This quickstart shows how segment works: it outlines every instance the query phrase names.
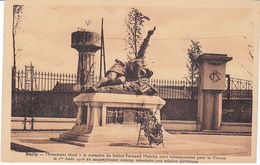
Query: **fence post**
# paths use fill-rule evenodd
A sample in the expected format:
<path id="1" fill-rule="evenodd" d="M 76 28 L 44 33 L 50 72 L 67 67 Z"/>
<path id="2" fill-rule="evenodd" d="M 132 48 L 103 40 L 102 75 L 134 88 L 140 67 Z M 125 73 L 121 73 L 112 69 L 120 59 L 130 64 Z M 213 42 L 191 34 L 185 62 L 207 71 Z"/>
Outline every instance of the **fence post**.
<path id="1" fill-rule="evenodd" d="M 12 73 L 11 77 L 12 75 L 11 80 L 12 78 L 11 83 L 11 109 L 14 109 L 15 107 L 15 100 L 16 102 L 15 95 L 15 80 L 16 82 L 15 78 L 16 74 L 15 76 L 16 72 L 14 67 L 12 67 L 12 71 L 11 75 Z"/>
<path id="2" fill-rule="evenodd" d="M 230 109 L 230 104 L 231 90 L 231 84 L 230 80 L 231 82 L 230 75 L 228 74 L 226 74 L 227 82 L 227 109 Z"/>
<path id="3" fill-rule="evenodd" d="M 230 101 L 230 94 L 231 90 L 230 81 L 230 75 L 228 74 L 226 75 L 227 81 L 227 100 Z"/>
<path id="4" fill-rule="evenodd" d="M 24 130 L 26 130 L 27 118 L 27 108 L 25 108 L 25 102 L 24 104 L 25 100 L 23 98 L 22 105 L 24 112 Z"/>
<path id="5" fill-rule="evenodd" d="M 34 97 L 33 92 L 34 91 L 30 92 L 30 105 L 31 119 L 31 130 L 35 129 L 34 128 Z"/>

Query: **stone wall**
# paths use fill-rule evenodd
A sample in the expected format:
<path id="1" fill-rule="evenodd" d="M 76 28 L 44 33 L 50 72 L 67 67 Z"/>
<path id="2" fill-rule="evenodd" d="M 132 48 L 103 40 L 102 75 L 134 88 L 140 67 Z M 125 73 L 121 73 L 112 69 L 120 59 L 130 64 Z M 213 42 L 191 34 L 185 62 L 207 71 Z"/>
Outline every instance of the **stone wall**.
<path id="1" fill-rule="evenodd" d="M 73 98 L 79 94 L 80 93 L 74 92 L 55 92 L 45 91 L 47 92 L 41 91 L 39 92 L 37 91 L 33 92 L 16 92 L 14 93 L 14 97 L 12 111 L 12 117 L 44 117 L 71 118 L 75 118 L 77 113 L 76 110 L 76 106 L 74 102 L 73 104 Z"/>
<path id="2" fill-rule="evenodd" d="M 63 92 L 45 91 L 41 91 L 29 92 L 23 91 L 25 92 L 15 92 L 14 107 L 12 110 L 12 117 L 25 117 L 23 116 L 31 117 L 68 118 L 75 118 L 77 113 L 76 106 L 73 102 L 73 98 L 79 94 L 78 92 Z M 197 113 L 197 100 L 187 99 L 164 99 L 166 103 L 161 110 L 161 120 L 177 120 L 196 121 Z M 252 119 L 252 100 L 239 99 L 227 101 L 225 98 L 223 101 L 223 113 L 222 118 L 223 122 L 234 122 L 251 123 Z"/>

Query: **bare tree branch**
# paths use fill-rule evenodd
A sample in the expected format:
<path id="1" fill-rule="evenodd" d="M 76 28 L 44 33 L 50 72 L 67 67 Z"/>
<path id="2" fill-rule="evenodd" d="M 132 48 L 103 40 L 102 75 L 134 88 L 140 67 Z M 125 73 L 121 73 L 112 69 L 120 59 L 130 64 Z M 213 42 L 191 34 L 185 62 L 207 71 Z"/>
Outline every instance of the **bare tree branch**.
<path id="1" fill-rule="evenodd" d="M 16 52 L 16 40 L 17 30 L 21 21 L 21 15 L 23 12 L 23 5 L 13 5 L 13 17 L 12 30 L 12 34 L 13 50 L 13 55 L 14 61 L 13 66 L 15 70 L 16 66 L 16 56 L 21 49 L 18 49 Z"/>

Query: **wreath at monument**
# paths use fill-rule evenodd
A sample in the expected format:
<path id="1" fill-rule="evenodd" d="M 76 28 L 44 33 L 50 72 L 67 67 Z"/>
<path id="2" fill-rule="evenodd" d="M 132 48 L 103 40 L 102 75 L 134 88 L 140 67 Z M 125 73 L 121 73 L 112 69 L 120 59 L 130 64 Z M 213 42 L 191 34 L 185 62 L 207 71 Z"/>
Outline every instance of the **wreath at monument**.
<path id="1" fill-rule="evenodd" d="M 144 132 L 145 137 L 147 137 L 150 144 L 151 145 L 153 143 L 157 145 L 162 144 L 164 147 L 163 138 L 163 133 L 162 126 L 158 121 L 154 113 L 149 111 L 147 111 L 143 113 L 141 119 L 141 126 L 140 131 L 143 130 Z"/>

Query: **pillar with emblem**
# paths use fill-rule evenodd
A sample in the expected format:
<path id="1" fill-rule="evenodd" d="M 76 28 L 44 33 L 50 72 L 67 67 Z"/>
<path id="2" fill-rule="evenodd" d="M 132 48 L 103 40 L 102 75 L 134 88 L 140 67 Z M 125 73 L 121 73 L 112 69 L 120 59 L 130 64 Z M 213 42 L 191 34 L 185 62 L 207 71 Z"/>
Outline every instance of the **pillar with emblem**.
<path id="1" fill-rule="evenodd" d="M 206 53 L 197 57 L 196 59 L 200 64 L 200 71 L 199 69 L 200 77 L 199 91 L 198 100 L 198 105 L 197 118 L 198 123 L 197 130 L 219 130 L 221 122 L 222 114 L 222 94 L 225 89 L 226 63 L 232 59 L 232 57 L 229 57 L 225 54 L 216 54 Z"/>

